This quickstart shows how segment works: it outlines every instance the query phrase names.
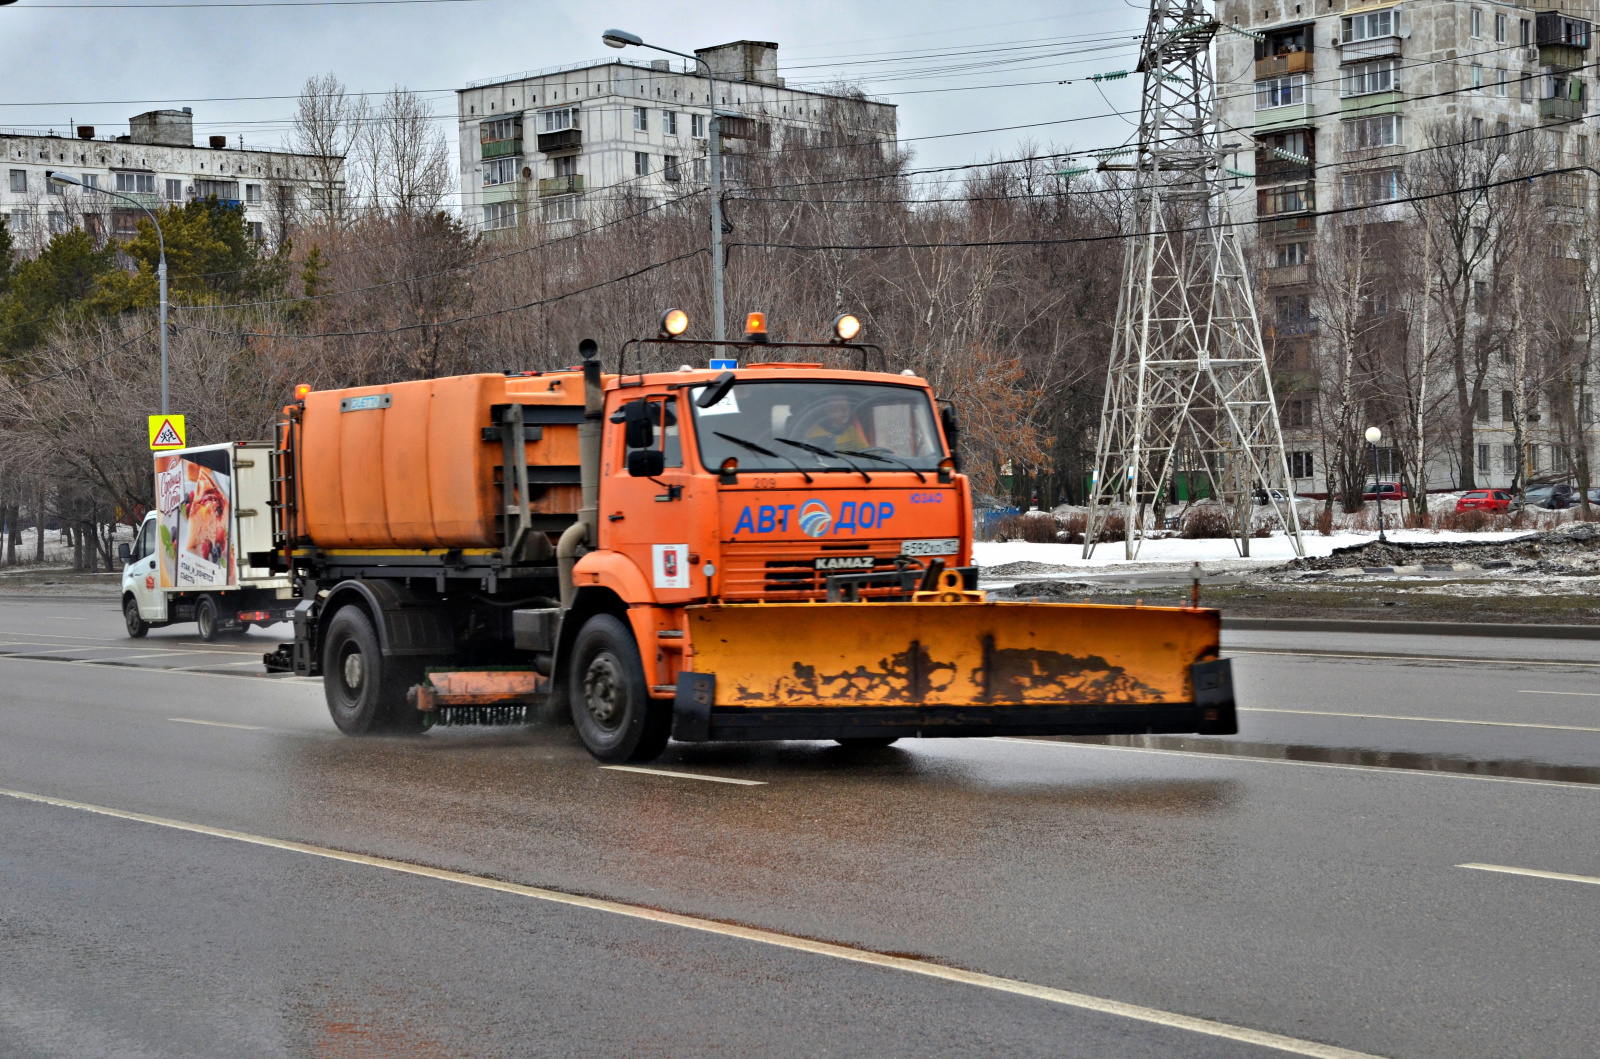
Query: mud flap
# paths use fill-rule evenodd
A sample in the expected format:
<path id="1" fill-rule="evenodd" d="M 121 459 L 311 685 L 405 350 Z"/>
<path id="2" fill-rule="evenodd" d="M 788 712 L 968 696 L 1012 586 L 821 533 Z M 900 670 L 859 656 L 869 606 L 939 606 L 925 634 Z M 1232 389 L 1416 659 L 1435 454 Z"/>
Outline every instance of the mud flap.
<path id="1" fill-rule="evenodd" d="M 707 741 L 710 737 L 711 710 L 715 695 L 716 678 L 714 673 L 685 672 L 679 674 L 674 702 L 672 739 L 685 742 L 696 742 Z"/>
<path id="2" fill-rule="evenodd" d="M 1201 715 L 1197 734 L 1220 735 L 1237 735 L 1238 729 L 1230 659 L 1214 659 L 1193 664 L 1194 701 Z"/>

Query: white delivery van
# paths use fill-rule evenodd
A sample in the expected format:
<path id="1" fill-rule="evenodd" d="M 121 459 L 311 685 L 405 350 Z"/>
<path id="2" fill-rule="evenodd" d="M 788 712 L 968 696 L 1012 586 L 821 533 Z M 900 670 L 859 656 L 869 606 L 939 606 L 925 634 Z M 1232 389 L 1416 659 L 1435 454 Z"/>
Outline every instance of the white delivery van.
<path id="1" fill-rule="evenodd" d="M 149 628 L 190 621 L 197 622 L 201 639 L 210 642 L 223 635 L 285 620 L 294 602 L 287 575 L 274 575 L 267 564 L 272 550 L 270 442 L 232 442 L 154 453 L 156 508 L 147 514 L 132 545 L 123 544 L 118 552 L 124 564 L 121 599 L 129 637 L 143 637 Z"/>

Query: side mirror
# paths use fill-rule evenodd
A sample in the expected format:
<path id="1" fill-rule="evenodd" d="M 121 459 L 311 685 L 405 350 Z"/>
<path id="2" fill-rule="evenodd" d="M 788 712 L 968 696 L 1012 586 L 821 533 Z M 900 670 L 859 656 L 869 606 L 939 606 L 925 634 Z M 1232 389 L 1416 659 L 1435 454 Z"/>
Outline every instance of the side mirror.
<path id="1" fill-rule="evenodd" d="M 697 406 L 703 409 L 708 408 L 721 402 L 726 396 L 736 382 L 736 374 L 731 371 L 724 371 L 699 396 L 696 401 Z"/>
<path id="2" fill-rule="evenodd" d="M 960 472 L 962 463 L 959 448 L 960 427 L 953 406 L 945 405 L 940 409 L 940 418 L 942 427 L 950 448 L 950 454 L 955 463 L 956 470 Z"/>
<path id="3" fill-rule="evenodd" d="M 132 549 L 129 543 L 124 542 L 119 544 L 117 554 L 119 559 L 122 563 L 126 564 L 132 561 Z"/>
<path id="4" fill-rule="evenodd" d="M 631 449 L 643 449 L 651 447 L 654 442 L 654 428 L 649 416 L 648 402 L 644 400 L 636 400 L 625 404 L 622 410 L 626 445 Z"/>
<path id="5" fill-rule="evenodd" d="M 634 477 L 654 478 L 662 474 L 665 467 L 665 455 L 661 450 L 652 448 L 634 449 L 628 453 L 627 464 L 628 473 Z"/>

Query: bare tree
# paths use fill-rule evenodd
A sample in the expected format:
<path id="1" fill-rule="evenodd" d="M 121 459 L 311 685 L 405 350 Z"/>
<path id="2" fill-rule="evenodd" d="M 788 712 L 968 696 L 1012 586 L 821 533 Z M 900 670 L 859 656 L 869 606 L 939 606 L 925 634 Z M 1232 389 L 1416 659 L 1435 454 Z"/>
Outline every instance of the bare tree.
<path id="1" fill-rule="evenodd" d="M 298 98 L 289 144 L 290 148 L 309 157 L 312 219 L 337 224 L 345 218 L 346 204 L 342 189 L 345 182 L 345 161 L 364 125 L 369 109 L 363 96 L 352 97 L 332 72 L 308 78 Z M 360 188 L 351 188 L 351 197 L 361 198 Z"/>

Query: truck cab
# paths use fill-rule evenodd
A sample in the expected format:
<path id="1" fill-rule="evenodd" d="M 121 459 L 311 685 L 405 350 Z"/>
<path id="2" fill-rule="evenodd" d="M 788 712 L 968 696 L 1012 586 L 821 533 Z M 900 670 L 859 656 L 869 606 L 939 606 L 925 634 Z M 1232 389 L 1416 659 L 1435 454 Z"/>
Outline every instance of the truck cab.
<path id="1" fill-rule="evenodd" d="M 121 581 L 121 598 L 127 632 L 130 637 L 144 637 L 151 626 L 165 624 L 167 620 L 167 595 L 159 589 L 156 552 L 157 514 L 151 510 L 144 518 L 133 542 L 119 546 L 119 557 L 124 563 Z"/>

